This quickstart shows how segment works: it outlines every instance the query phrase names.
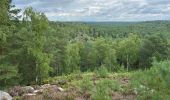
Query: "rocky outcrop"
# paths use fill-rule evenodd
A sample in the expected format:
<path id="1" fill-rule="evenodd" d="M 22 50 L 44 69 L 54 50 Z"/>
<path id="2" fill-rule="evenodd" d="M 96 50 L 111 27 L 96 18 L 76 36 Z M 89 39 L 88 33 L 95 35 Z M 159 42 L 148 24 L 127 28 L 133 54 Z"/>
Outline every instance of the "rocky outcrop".
<path id="1" fill-rule="evenodd" d="M 14 97 L 15 96 L 20 96 L 24 94 L 33 93 L 34 92 L 34 88 L 30 86 L 20 87 L 22 86 L 17 86 L 10 88 L 8 91 L 9 94 Z"/>
<path id="2" fill-rule="evenodd" d="M 34 92 L 34 88 L 30 86 L 24 86 L 26 87 L 22 87 L 22 90 L 26 93 L 33 93 Z"/>
<path id="3" fill-rule="evenodd" d="M 15 97 L 13 98 L 20 96 L 18 97 L 22 97 L 23 100 L 36 100 L 37 98 L 37 96 L 40 100 L 40 98 L 44 98 L 44 96 L 47 97 L 54 97 L 52 96 L 56 97 L 55 96 L 59 97 L 56 95 L 64 95 L 65 92 L 63 88 L 56 86 L 58 85 L 44 84 L 45 85 L 35 86 L 31 87 L 33 86 L 24 86 L 26 87 L 16 86 L 14 87 L 9 89 L 8 93 L 13 97 Z M 36 99 L 34 99 L 35 97 Z"/>
<path id="4" fill-rule="evenodd" d="M 12 98 L 7 92 L 1 91 L 0 92 L 0 100 L 12 100 Z"/>

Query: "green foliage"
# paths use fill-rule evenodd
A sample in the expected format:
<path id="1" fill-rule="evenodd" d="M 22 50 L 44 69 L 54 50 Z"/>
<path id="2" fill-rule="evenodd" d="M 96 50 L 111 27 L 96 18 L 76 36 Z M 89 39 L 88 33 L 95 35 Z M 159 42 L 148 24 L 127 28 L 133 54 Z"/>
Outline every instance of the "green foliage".
<path id="1" fill-rule="evenodd" d="M 112 47 L 112 43 L 110 43 L 110 41 L 106 39 L 99 37 L 101 38 L 96 38 L 95 42 L 94 40 L 94 45 L 96 52 L 97 59 L 96 57 L 97 62 L 97 66 L 99 66 L 103 65 L 109 69 L 111 71 L 115 71 L 116 69 L 116 57 L 114 48 Z"/>
<path id="2" fill-rule="evenodd" d="M 140 100 L 148 98 L 153 99 L 154 99 L 156 95 L 157 97 L 157 99 L 165 99 L 169 98 L 168 95 L 170 93 L 169 88 L 169 79 L 170 81 L 169 74 L 170 74 L 169 69 L 170 71 L 169 66 L 170 65 L 169 61 L 163 61 L 159 62 L 153 62 L 153 67 L 149 70 L 143 72 L 141 71 L 137 72 L 133 75 L 132 82 L 132 87 L 134 87 L 134 89 L 138 92 Z"/>
<path id="3" fill-rule="evenodd" d="M 153 62 L 153 66 L 156 67 L 156 71 L 161 75 L 161 77 L 167 85 L 168 86 L 170 83 L 170 62 L 168 59 L 167 61 L 163 61 L 159 62 L 155 61 Z M 167 87 L 167 88 L 168 88 L 169 87 Z"/>
<path id="4" fill-rule="evenodd" d="M 96 69 L 96 73 L 99 77 L 104 78 L 108 77 L 109 75 L 109 73 L 106 67 L 102 65 L 97 71 Z"/>
<path id="5" fill-rule="evenodd" d="M 132 66 L 133 66 L 133 65 L 138 59 L 139 55 L 140 43 L 140 38 L 136 35 L 132 34 L 131 33 L 128 37 L 120 41 L 119 40 L 119 44 L 117 48 L 117 56 L 120 61 L 119 61 L 122 65 L 122 62 L 127 69 L 128 71 L 129 69 L 129 67 Z"/>
<path id="6" fill-rule="evenodd" d="M 80 47 L 80 70 L 84 72 L 85 71 L 89 71 L 87 70 L 94 71 L 97 66 L 96 59 L 97 61 L 96 51 L 93 44 L 93 41 L 86 41 L 88 42 L 83 42 L 83 45 L 81 49 Z"/>
<path id="7" fill-rule="evenodd" d="M 13 34 L 16 30 L 15 24 L 11 21 L 10 20 L 11 14 L 14 12 L 11 12 L 11 4 L 10 6 L 11 0 L 1 0 L 0 3 L 1 6 L 0 7 L 1 11 L 0 16 L 0 84 L 1 82 L 0 88 L 5 88 L 7 86 L 16 85 L 18 82 L 18 76 L 19 78 L 17 67 L 16 59 L 13 59 L 16 54 L 15 49 L 13 44 L 14 34 Z M 14 14 L 18 14 L 17 12 Z M 15 10 L 14 8 L 13 10 Z"/>
<path id="8" fill-rule="evenodd" d="M 27 28 L 26 32 L 23 33 L 29 37 L 24 38 L 25 40 L 23 43 L 23 48 L 21 53 L 21 59 L 19 65 L 19 72 L 20 72 L 23 79 L 22 82 L 27 84 L 31 82 L 35 82 L 40 84 L 43 79 L 48 77 L 48 74 L 51 68 L 49 67 L 50 59 L 50 54 L 48 54 L 45 52 L 44 51 L 44 46 L 46 41 L 46 37 L 44 36 L 44 32 L 48 27 L 48 21 L 46 17 L 41 13 L 37 13 L 31 8 L 27 8 L 25 12 L 25 15 L 23 23 L 26 23 L 27 27 L 25 28 Z M 29 73 L 34 72 L 33 74 L 29 74 Z M 24 59 L 22 59 L 22 58 L 26 58 Z M 27 66 L 26 68 L 24 67 Z M 31 35 L 30 33 L 31 31 Z"/>
<path id="9" fill-rule="evenodd" d="M 77 70 L 80 70 L 80 58 L 79 51 L 80 47 L 78 43 L 71 43 L 73 44 L 69 44 L 67 47 L 66 54 L 67 52 L 66 62 L 65 60 L 66 65 L 64 69 L 65 72 L 67 73 L 71 73 Z"/>
<path id="10" fill-rule="evenodd" d="M 81 79 L 80 86 L 82 92 L 88 91 L 91 91 L 93 88 L 93 82 L 89 79 L 91 78 L 86 77 L 85 78 L 84 77 L 82 81 Z"/>
<path id="11" fill-rule="evenodd" d="M 6 35 L 1 29 L 0 31 L 0 46 L 1 48 L 5 45 L 7 41 L 6 42 L 7 37 L 7 33 Z"/>
<path id="12" fill-rule="evenodd" d="M 63 74 L 64 72 L 65 74 L 64 70 L 64 66 L 66 66 L 66 63 L 65 63 L 67 52 L 66 54 L 67 49 L 65 48 L 67 48 L 68 40 L 68 34 L 67 34 L 60 30 L 55 30 L 59 27 L 52 28 L 51 26 L 48 30 L 48 33 L 45 34 L 46 38 L 46 42 L 44 47 L 46 52 L 50 54 L 52 54 L 52 59 L 51 57 L 50 65 L 53 69 L 53 70 L 50 74 L 50 76 L 54 76 Z"/>
<path id="13" fill-rule="evenodd" d="M 1 82 L 0 89 L 1 89 L 7 86 L 16 85 L 19 83 L 17 82 L 19 77 L 18 78 L 18 74 L 16 66 L 4 65 L 0 65 L 0 84 Z"/>
<path id="14" fill-rule="evenodd" d="M 102 79 L 104 80 L 99 81 L 96 86 L 96 89 L 93 95 L 92 94 L 92 99 L 95 100 L 112 100 L 112 97 L 110 93 L 112 93 L 112 91 L 116 91 L 119 90 L 119 86 L 117 82 L 116 81 L 112 81 L 107 79 Z"/>
<path id="15" fill-rule="evenodd" d="M 151 66 L 152 61 L 152 57 L 155 57 L 158 61 L 167 60 L 165 59 L 169 58 L 169 50 L 170 46 L 168 42 L 168 36 L 164 34 L 155 34 L 150 36 L 146 39 L 144 39 L 140 50 L 140 66 L 142 67 L 146 67 L 144 68 Z"/>
<path id="16" fill-rule="evenodd" d="M 112 91 L 119 91 L 120 89 L 120 83 L 117 81 L 111 80 L 107 80 L 106 85 L 108 85 L 108 87 L 110 87 Z"/>
<path id="17" fill-rule="evenodd" d="M 109 89 L 110 93 L 112 92 L 110 91 L 119 91 L 120 87 L 120 83 L 118 81 L 106 79 L 103 79 L 101 82 L 103 85 L 105 84 Z M 100 83 L 100 82 L 99 82 L 99 83 Z"/>
<path id="18" fill-rule="evenodd" d="M 76 72 L 94 71 L 98 68 L 97 75 L 104 78 L 108 77 L 108 72 L 122 71 L 121 69 L 133 70 L 140 68 L 146 68 L 151 66 L 152 58 L 155 57 L 157 61 L 162 61 L 170 58 L 170 41 L 168 40 L 170 37 L 169 31 L 170 22 L 168 21 L 139 22 L 133 23 L 130 22 L 126 23 L 90 23 L 56 22 L 49 22 L 45 14 L 36 11 L 32 8 L 27 8 L 24 12 L 22 17 L 22 21 L 18 19 L 21 17 L 17 14 L 21 11 L 18 9 L 14 9 L 15 6 L 11 5 L 11 0 L 0 0 L 0 7 L 1 11 L 0 16 L 0 75 L 0 81 L 4 87 L 12 83 L 19 83 L 12 80 L 18 81 L 18 76 L 20 79 L 20 83 L 28 85 L 29 84 L 40 83 L 49 76 L 53 76 L 66 74 L 70 74 Z M 153 88 L 157 86 L 156 90 L 159 90 L 160 87 L 156 85 L 160 80 L 159 85 L 165 87 L 166 87 L 166 84 L 170 84 L 169 77 L 169 68 L 164 66 L 169 66 L 168 60 L 167 62 L 161 62 L 152 66 L 159 66 L 159 68 L 152 68 L 148 71 L 143 72 L 147 75 L 143 75 L 140 71 L 136 76 L 140 77 L 142 80 L 146 80 L 148 82 L 142 81 L 140 84 L 138 78 L 134 83 L 139 85 L 142 83 L 142 85 Z M 70 81 L 72 78 L 70 76 Z M 155 78 L 155 80 L 151 79 Z M 145 76 L 148 75 L 149 77 Z"/>
<path id="19" fill-rule="evenodd" d="M 0 4 L 1 6 L 0 7 L 1 11 L 0 16 L 0 24 L 3 25 L 1 24 L 6 24 L 8 19 L 8 7 L 9 3 L 8 0 L 1 0 Z"/>

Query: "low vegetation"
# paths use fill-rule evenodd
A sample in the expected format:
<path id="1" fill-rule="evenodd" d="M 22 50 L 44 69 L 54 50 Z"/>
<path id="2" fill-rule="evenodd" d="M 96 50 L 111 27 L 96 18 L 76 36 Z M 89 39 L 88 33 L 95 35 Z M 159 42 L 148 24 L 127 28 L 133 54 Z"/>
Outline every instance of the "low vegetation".
<path id="1" fill-rule="evenodd" d="M 170 100 L 170 86 L 169 88 L 170 80 L 170 33 L 170 21 L 154 21 L 148 22 L 126 23 L 92 23 L 84 22 L 86 23 L 64 22 L 53 22 L 49 21 L 45 14 L 41 13 L 30 7 L 25 9 L 23 15 L 19 16 L 21 10 L 13 8 L 12 3 L 11 5 L 12 0 L 0 0 L 0 7 L 1 11 L 0 16 L 0 89 L 8 92 L 17 100 L 23 99 L 26 100 L 72 100 L 76 99 L 81 100 L 117 100 L 121 99 L 130 100 Z"/>

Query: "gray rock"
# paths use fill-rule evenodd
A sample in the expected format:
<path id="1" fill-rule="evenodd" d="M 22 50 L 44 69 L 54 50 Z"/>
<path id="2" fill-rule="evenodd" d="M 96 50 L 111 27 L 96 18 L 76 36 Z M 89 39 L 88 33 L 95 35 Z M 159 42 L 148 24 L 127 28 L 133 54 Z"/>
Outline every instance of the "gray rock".
<path id="1" fill-rule="evenodd" d="M 43 89 L 38 89 L 40 90 L 34 90 L 34 93 L 37 94 L 42 94 L 43 93 Z"/>
<path id="2" fill-rule="evenodd" d="M 37 85 L 35 85 L 33 86 L 34 90 L 38 90 L 41 89 L 41 86 Z"/>
<path id="3" fill-rule="evenodd" d="M 9 89 L 8 88 L 8 92 L 12 97 L 17 96 L 22 96 L 23 94 L 32 93 L 34 92 L 34 88 L 30 86 L 25 86 L 23 87 L 19 86 L 15 86 L 13 87 Z"/>
<path id="4" fill-rule="evenodd" d="M 0 92 L 0 100 L 12 100 L 12 98 L 7 92 L 1 91 Z"/>
<path id="5" fill-rule="evenodd" d="M 34 88 L 30 86 L 24 86 L 26 87 L 22 87 L 23 91 L 26 93 L 33 93 L 34 92 Z"/>
<path id="6" fill-rule="evenodd" d="M 42 89 L 46 89 L 52 86 L 49 84 L 45 84 L 41 86 Z"/>
<path id="7" fill-rule="evenodd" d="M 58 83 L 60 85 L 64 85 L 68 82 L 65 80 L 59 80 Z"/>
<path id="8" fill-rule="evenodd" d="M 134 95 L 138 95 L 138 92 L 136 88 L 134 88 L 133 93 Z"/>
<path id="9" fill-rule="evenodd" d="M 64 90 L 63 88 L 59 87 L 58 86 L 58 90 L 61 92 L 65 91 Z"/>
<path id="10" fill-rule="evenodd" d="M 25 96 L 35 96 L 37 94 L 33 93 L 29 93 L 27 94 L 23 95 Z"/>
<path id="11" fill-rule="evenodd" d="M 21 86 L 16 86 L 12 87 L 8 89 L 8 93 L 13 97 L 16 96 L 20 96 L 24 94 L 24 92 Z"/>

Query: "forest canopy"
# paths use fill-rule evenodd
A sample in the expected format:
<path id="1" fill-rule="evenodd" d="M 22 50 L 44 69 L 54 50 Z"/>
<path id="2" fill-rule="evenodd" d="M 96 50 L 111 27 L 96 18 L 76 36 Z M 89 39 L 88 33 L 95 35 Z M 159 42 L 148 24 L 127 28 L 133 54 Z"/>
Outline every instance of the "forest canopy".
<path id="1" fill-rule="evenodd" d="M 161 21 L 129 22 L 61 22 L 49 21 L 45 14 L 41 12 L 36 11 L 35 9 L 30 7 L 25 10 L 22 17 L 17 14 L 22 10 L 18 9 L 12 9 L 11 0 L 0 0 L 0 7 L 1 11 L 0 16 L 0 83 L 1 83 L 0 87 L 3 88 L 9 86 L 20 84 L 24 85 L 37 84 L 41 84 L 44 79 L 50 77 L 68 74 L 79 71 L 81 72 L 94 71 L 102 67 L 106 68 L 109 72 L 116 72 L 122 70 L 130 71 L 134 70 L 145 69 L 149 69 L 152 65 L 153 60 L 162 61 L 166 60 L 170 58 L 170 21 Z"/>

